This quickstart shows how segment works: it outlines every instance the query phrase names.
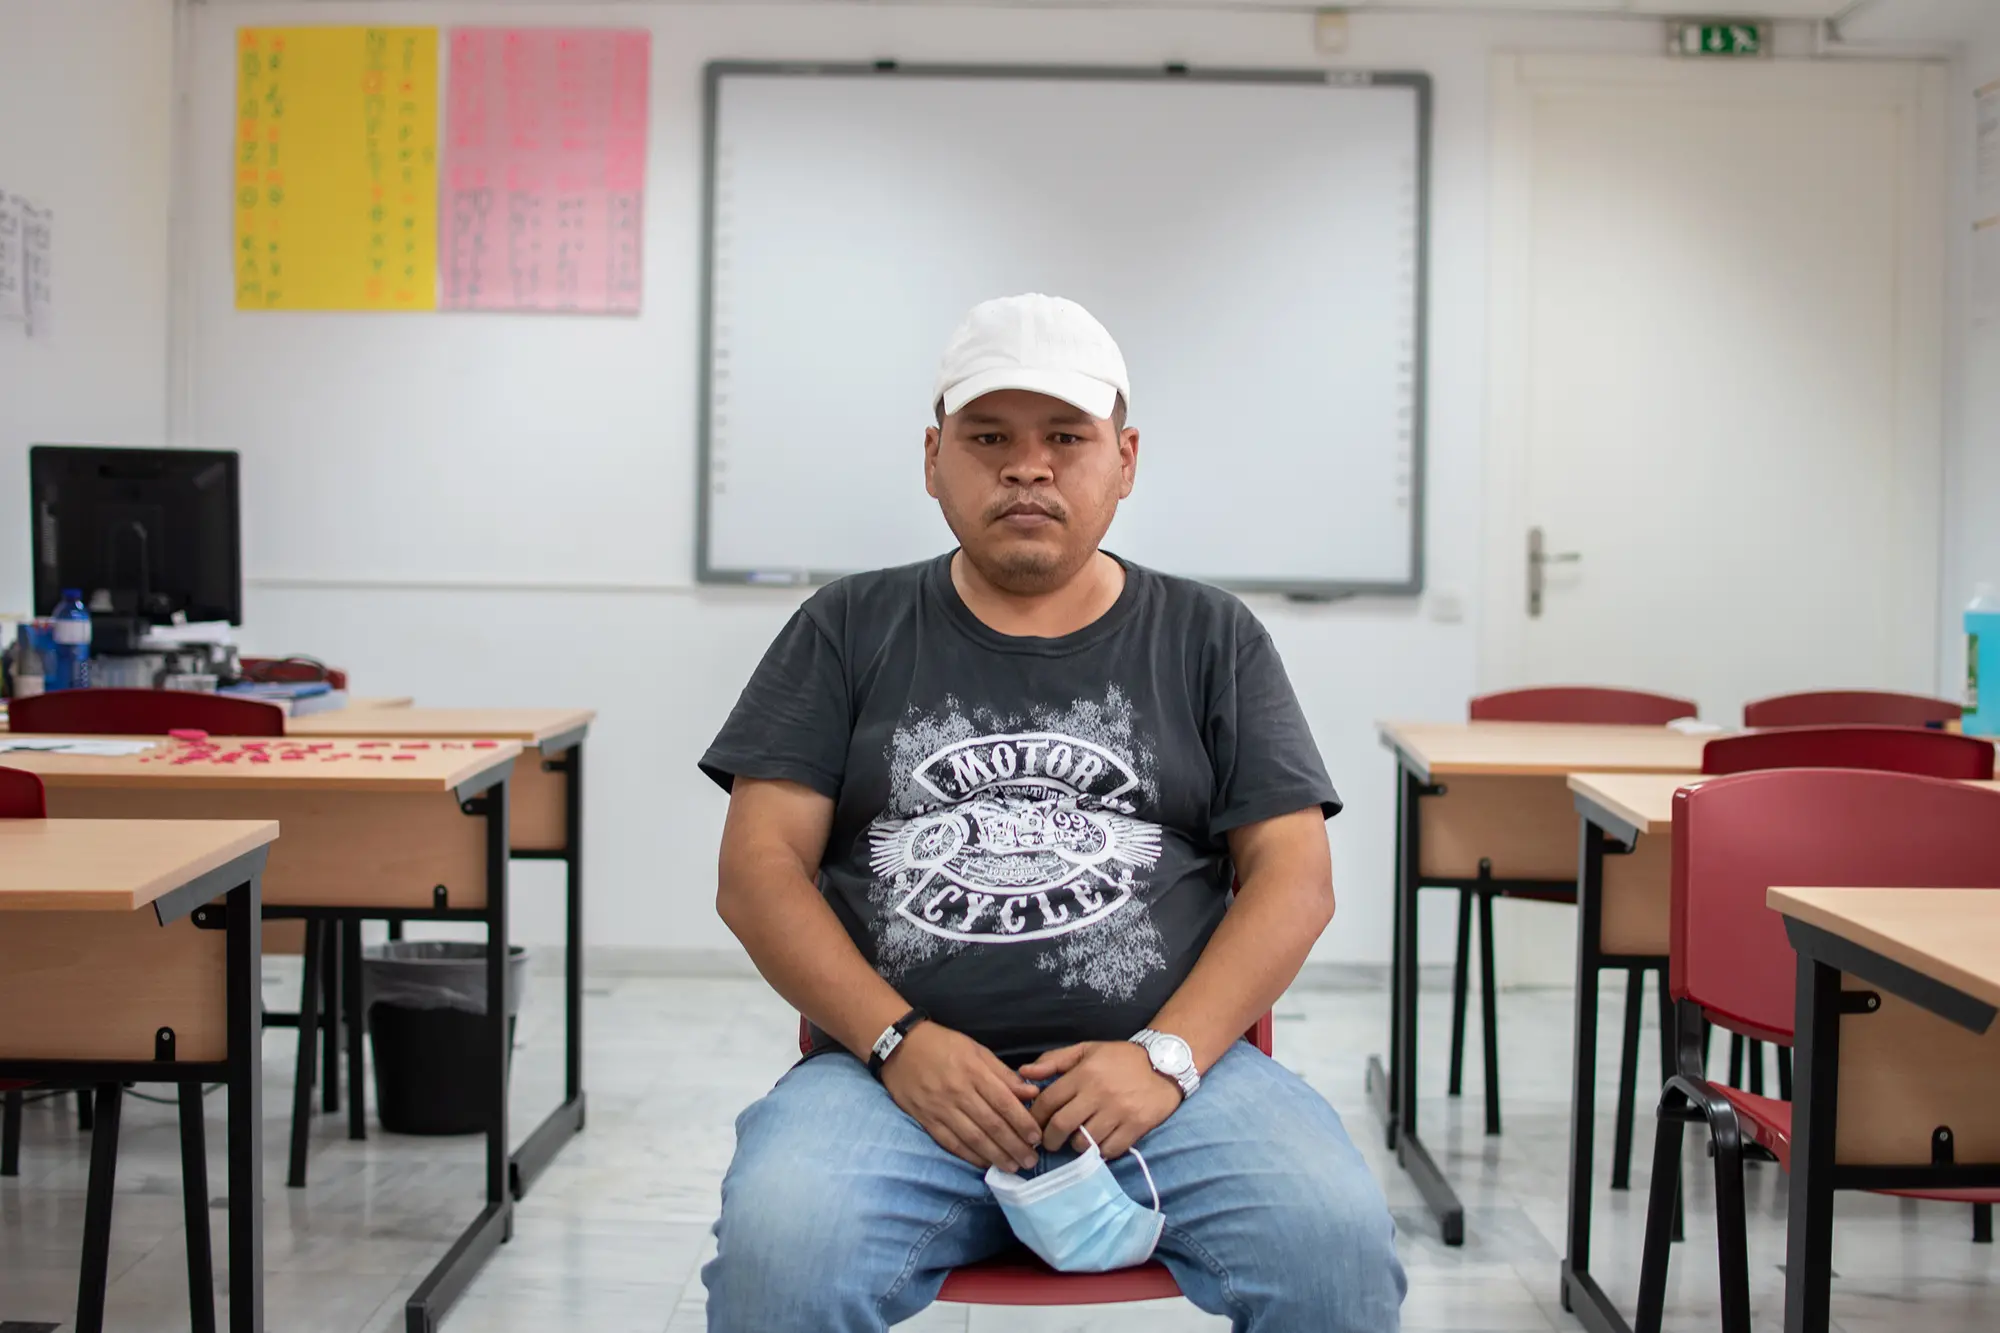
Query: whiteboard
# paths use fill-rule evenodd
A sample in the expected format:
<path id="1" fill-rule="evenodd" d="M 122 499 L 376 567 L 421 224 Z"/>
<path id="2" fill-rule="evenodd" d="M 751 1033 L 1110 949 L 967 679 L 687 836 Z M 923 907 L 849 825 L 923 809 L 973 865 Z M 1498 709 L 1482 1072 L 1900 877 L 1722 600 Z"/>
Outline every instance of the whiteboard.
<path id="1" fill-rule="evenodd" d="M 940 350 L 966 308 L 985 298 L 1035 289 L 1081 301 L 1120 341 L 1133 381 L 1129 423 L 1141 431 L 1138 479 L 1104 543 L 1135 562 L 1245 590 L 1320 596 L 1421 590 L 1424 330 L 1430 84 L 1424 75 L 719 63 L 709 65 L 704 331 L 697 572 L 702 582 L 807 582 L 936 555 L 953 540 L 922 480 L 922 443 Z"/>

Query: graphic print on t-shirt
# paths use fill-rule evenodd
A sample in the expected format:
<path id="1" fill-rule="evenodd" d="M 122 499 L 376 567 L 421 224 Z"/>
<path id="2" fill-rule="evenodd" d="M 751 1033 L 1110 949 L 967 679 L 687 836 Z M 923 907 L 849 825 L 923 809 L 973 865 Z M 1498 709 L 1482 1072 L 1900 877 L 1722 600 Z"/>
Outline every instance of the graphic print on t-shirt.
<path id="1" fill-rule="evenodd" d="M 1162 857 L 1162 829 L 1139 814 L 1158 803 L 1152 743 L 1135 730 L 1131 698 L 1113 684 L 1100 700 L 1078 699 L 1063 707 L 1031 707 L 1023 714 L 969 707 L 949 695 L 934 709 L 913 706 L 893 729 L 887 749 L 891 798 L 867 831 L 876 963 L 893 982 L 909 969 L 964 951 L 1027 943 L 1019 956 L 1065 991 L 1082 989 L 1112 1000 L 1130 999 L 1144 979 L 1167 964 L 1162 938 L 1152 918 L 1150 871 Z"/>
<path id="2" fill-rule="evenodd" d="M 1133 803 L 1120 799 L 1140 781 L 1125 760 L 1104 747 L 1059 731 L 978 736 L 951 743 L 920 760 L 910 777 L 939 803 L 904 820 L 879 819 L 870 831 L 875 874 L 907 886 L 895 910 L 919 929 L 951 939 L 996 944 L 1041 939 L 1077 930 L 1115 912 L 1132 898 L 1136 871 L 1152 866 L 1160 855 L 1160 828 L 1133 816 Z"/>

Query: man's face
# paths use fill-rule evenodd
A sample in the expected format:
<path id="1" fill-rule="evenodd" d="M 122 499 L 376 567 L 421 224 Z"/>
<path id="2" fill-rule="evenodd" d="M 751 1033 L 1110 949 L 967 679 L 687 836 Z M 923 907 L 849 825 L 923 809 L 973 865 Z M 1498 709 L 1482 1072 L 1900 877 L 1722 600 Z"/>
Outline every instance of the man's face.
<path id="1" fill-rule="evenodd" d="M 1138 431 L 1087 414 L 1062 400 L 1022 390 L 1001 390 L 981 396 L 925 433 L 926 485 L 971 563 L 991 584 L 1011 593 L 1030 595 L 1062 587 L 1096 552 L 1121 500 L 1131 492 L 1136 469 Z"/>

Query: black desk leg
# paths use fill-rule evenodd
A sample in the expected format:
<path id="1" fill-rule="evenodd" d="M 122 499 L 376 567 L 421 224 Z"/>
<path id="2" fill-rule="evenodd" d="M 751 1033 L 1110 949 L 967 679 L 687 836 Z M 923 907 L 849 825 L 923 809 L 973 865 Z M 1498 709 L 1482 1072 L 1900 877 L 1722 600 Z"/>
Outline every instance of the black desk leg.
<path id="1" fill-rule="evenodd" d="M 228 1054 L 227 1104 L 228 1118 L 228 1238 L 231 1333 L 264 1333 L 264 1204 L 262 1192 L 262 1135 L 261 880 L 259 876 L 229 892 L 226 908 L 226 987 Z"/>
<path id="2" fill-rule="evenodd" d="M 364 1044 L 366 1023 L 363 1011 L 361 920 L 351 919 L 338 923 L 343 994 L 343 1025 L 345 1030 L 348 1085 L 349 1140 L 361 1141 L 367 1138 L 366 1116 Z M 329 1087 L 337 1081 L 337 1069 L 330 1059 L 326 1068 Z"/>
<path id="3" fill-rule="evenodd" d="M 491 1056 L 485 1163 L 485 1206 L 411 1295 L 405 1307 L 406 1333 L 432 1333 L 497 1247 L 511 1238 L 513 1217 L 508 1144 L 509 987 L 508 870 L 510 855 L 507 781 L 503 781 L 462 805 L 466 812 L 486 819 L 487 1030 L 485 1036 Z"/>
<path id="4" fill-rule="evenodd" d="M 338 927 L 334 921 L 308 917 L 305 922 L 304 969 L 297 1020 L 297 1043 L 287 1187 L 301 1190 L 306 1184 L 317 1040 L 320 1023 L 319 1007 L 323 999 L 322 970 L 331 951 L 326 946 L 327 933 Z M 337 1065 L 323 1071 L 328 1079 L 338 1078 Z"/>
<path id="5" fill-rule="evenodd" d="M 76 1322 L 77 1333 L 102 1333 L 108 1271 L 108 1256 L 115 1186 L 122 1093 L 122 1084 L 113 1082 L 98 1085 L 95 1092 L 95 1115 L 87 1191 L 82 1257 L 79 1279 Z"/>
<path id="6" fill-rule="evenodd" d="M 1439 792 L 1406 768 L 1402 769 L 1399 805 L 1399 857 L 1397 907 L 1400 925 L 1400 996 L 1397 1003 L 1400 1040 L 1395 1053 L 1398 1157 L 1439 1224 L 1442 1241 L 1449 1247 L 1464 1244 L 1464 1208 L 1418 1134 L 1418 1006 L 1420 986 L 1418 914 L 1421 874 L 1420 802 L 1425 796 Z"/>
<path id="7" fill-rule="evenodd" d="M 327 955 L 322 970 L 321 1023 L 319 1030 L 321 1042 L 320 1068 L 324 1071 L 322 1103 L 322 1111 L 329 1115 L 338 1113 L 340 1106 L 340 1069 L 342 997 L 346 994 L 344 986 L 353 983 L 344 970 L 345 953 L 342 944 L 350 930 L 349 923 L 336 919 L 328 922 L 322 936 Z"/>
<path id="8" fill-rule="evenodd" d="M 566 775 L 565 848 L 561 857 L 566 869 L 565 1007 L 565 1101 L 532 1130 L 514 1155 L 510 1166 L 512 1197 L 521 1199 L 568 1140 L 584 1128 L 586 1104 L 583 1079 L 584 886 L 583 875 L 583 745 L 580 740 L 563 752 L 563 759 L 543 762 L 560 765 Z"/>
<path id="9" fill-rule="evenodd" d="M 1785 1312 L 1785 1333 L 1826 1333 L 1829 1324 L 1835 1152 L 1836 1144 L 1841 972 L 1815 960 L 1801 950 L 1797 961 L 1793 1128 L 1789 1192 Z"/>
<path id="10" fill-rule="evenodd" d="M 206 1150 L 204 1091 L 199 1079 L 178 1084 L 179 1124 L 181 1139 L 186 1269 L 188 1273 L 191 1333 L 216 1333 Z"/>
<path id="11" fill-rule="evenodd" d="M 1608 847 L 1606 836 L 1586 818 L 1580 821 L 1576 993 L 1566 1251 L 1560 1274 L 1560 1302 L 1594 1333 L 1627 1333 L 1629 1327 L 1611 1300 L 1589 1274 L 1594 1158 L 1595 1100 L 1600 999 L 1602 902 L 1605 858 Z"/>
<path id="12" fill-rule="evenodd" d="M 1392 1152 L 1397 1148 L 1399 1083 L 1398 1066 L 1402 1042 L 1403 919 L 1401 905 L 1407 889 L 1403 873 L 1407 785 L 1407 776 L 1399 761 L 1397 773 L 1395 859 L 1392 875 L 1390 1014 L 1389 1036 L 1385 1069 L 1383 1060 L 1370 1057 L 1366 1072 L 1366 1087 L 1372 1103 L 1384 1127 L 1385 1147 Z"/>

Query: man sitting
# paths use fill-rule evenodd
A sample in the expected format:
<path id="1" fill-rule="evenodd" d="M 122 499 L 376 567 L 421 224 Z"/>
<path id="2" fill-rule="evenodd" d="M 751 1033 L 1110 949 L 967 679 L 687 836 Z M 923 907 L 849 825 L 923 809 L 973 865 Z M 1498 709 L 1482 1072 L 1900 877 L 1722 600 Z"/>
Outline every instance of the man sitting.
<path id="1" fill-rule="evenodd" d="M 740 1117 L 707 1283 L 709 1329 L 723 1333 L 881 1330 L 930 1304 L 950 1269 L 994 1256 L 1017 1243 L 995 1191 L 1053 1174 L 1094 1143 L 1116 1181 L 1111 1213 L 1158 1205 L 1165 1225 L 1128 1227 L 1108 1249 L 1081 1226 L 1054 1244 L 1084 1267 L 1157 1256 L 1195 1304 L 1252 1333 L 1379 1333 L 1396 1328 L 1405 1284 L 1384 1199 L 1333 1109 L 1303 1081 L 1240 1039 L 1292 981 L 1335 909 L 1324 820 L 1340 807 L 1269 634 L 1233 595 L 1130 564 L 1098 548 L 1138 465 L 1125 362 L 1109 334 L 1078 304 L 1031 294 L 975 306 L 946 349 L 925 441 L 925 479 L 960 547 L 921 564 L 841 578 L 812 596 L 777 637 L 701 766 L 731 794 L 720 859 L 719 911 L 769 982 L 811 1022 L 817 1049 Z"/>

